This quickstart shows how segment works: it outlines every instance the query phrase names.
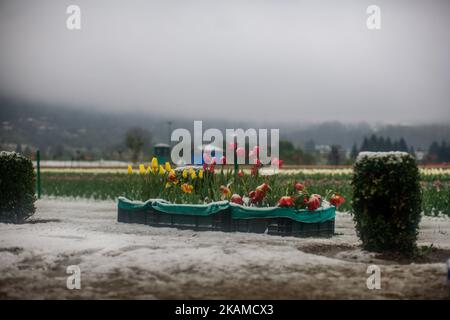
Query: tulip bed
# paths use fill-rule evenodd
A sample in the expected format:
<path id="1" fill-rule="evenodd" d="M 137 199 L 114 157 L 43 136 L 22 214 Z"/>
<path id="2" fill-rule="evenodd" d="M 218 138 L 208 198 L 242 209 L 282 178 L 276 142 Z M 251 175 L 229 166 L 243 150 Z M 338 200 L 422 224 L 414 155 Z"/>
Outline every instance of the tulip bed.
<path id="1" fill-rule="evenodd" d="M 170 163 L 158 164 L 157 158 L 153 158 L 151 163 L 147 168 L 144 164 L 140 164 L 138 174 L 134 174 L 131 166 L 127 169 L 131 184 L 129 190 L 137 183 L 144 199 L 153 199 L 143 203 L 137 203 L 119 197 L 118 220 L 122 222 L 136 222 L 159 226 L 172 226 L 182 228 L 187 228 L 228 231 L 265 232 L 272 234 L 303 236 L 310 235 L 313 229 L 313 235 L 332 235 L 334 231 L 335 208 L 344 203 L 345 199 L 340 194 L 330 191 L 323 197 L 316 193 L 311 193 L 303 183 L 297 181 L 283 182 L 277 180 L 276 175 L 260 174 L 261 163 L 257 162 L 252 166 L 250 175 L 246 175 L 236 164 L 233 169 L 221 167 L 217 171 L 215 162 L 201 167 L 191 167 L 172 169 Z"/>

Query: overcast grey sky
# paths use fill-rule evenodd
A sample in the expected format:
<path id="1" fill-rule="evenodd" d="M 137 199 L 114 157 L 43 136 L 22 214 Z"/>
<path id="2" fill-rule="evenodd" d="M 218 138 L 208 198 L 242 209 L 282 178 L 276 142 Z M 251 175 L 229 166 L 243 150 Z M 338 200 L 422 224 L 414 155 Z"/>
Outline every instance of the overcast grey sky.
<path id="1" fill-rule="evenodd" d="M 393 123 L 450 122 L 450 0 L 363 1 L 309 0 L 157 0 L 102 1 L 96 0 L 48 1 L 0 0 L 0 95 L 66 106 L 113 111 L 142 112 L 170 115 L 177 113 L 191 117 L 293 121 L 379 121 Z M 71 3 L 81 6 L 82 30 L 69 32 L 66 27 L 66 9 Z M 381 7 L 381 30 L 368 30 L 366 26 L 366 9 L 371 3 Z"/>

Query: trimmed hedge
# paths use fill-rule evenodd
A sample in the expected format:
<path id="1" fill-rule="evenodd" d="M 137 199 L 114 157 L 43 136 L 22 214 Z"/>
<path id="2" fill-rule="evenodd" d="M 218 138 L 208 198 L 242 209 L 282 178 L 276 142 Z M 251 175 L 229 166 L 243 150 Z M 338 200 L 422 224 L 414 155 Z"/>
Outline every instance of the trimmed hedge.
<path id="1" fill-rule="evenodd" d="M 34 203 L 36 199 L 35 194 L 35 175 L 32 163 L 29 159 L 15 152 L 0 151 L 0 192 L 1 196 L 0 201 L 0 222 L 22 223 L 35 213 L 35 208 Z"/>
<path id="2" fill-rule="evenodd" d="M 406 152 L 361 152 L 354 165 L 354 173 L 352 182 L 354 195 L 353 204 L 354 220 L 356 224 L 356 230 L 364 249 L 374 251 L 392 251 L 404 253 L 412 253 L 416 248 L 416 242 L 421 214 L 421 193 L 419 172 L 414 158 Z"/>

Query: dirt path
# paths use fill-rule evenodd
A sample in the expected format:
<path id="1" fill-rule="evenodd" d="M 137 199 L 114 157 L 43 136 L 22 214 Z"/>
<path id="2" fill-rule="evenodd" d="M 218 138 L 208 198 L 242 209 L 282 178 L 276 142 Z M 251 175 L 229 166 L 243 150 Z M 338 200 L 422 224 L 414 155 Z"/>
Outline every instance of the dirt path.
<path id="1" fill-rule="evenodd" d="M 253 234 L 187 231 L 117 223 L 115 203 L 80 200 L 55 200 L 47 199 L 38 201 L 38 210 L 31 223 L 20 225 L 0 224 L 0 299 L 30 298 L 34 299 L 89 298 L 187 298 L 264 299 L 283 298 L 294 299 L 335 298 L 339 299 L 406 298 L 450 298 L 450 290 L 445 284 L 446 272 L 445 260 L 450 258 L 450 218 L 424 218 L 421 224 L 420 245 L 433 245 L 434 249 L 419 264 L 408 261 L 395 261 L 360 250 L 350 215 L 338 213 L 336 224 L 336 236 L 330 239 L 302 239 Z M 368 290 L 366 284 L 366 270 L 371 263 L 381 267 L 381 290 Z M 81 270 L 81 290 L 67 290 L 66 285 L 66 268 L 70 265 L 78 265 Z"/>

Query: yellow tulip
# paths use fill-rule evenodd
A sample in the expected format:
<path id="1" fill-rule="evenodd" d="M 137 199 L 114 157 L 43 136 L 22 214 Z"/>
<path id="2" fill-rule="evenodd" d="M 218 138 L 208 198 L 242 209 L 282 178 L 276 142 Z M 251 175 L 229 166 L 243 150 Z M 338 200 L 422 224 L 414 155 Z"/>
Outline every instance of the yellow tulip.
<path id="1" fill-rule="evenodd" d="M 176 174 L 174 170 L 172 170 L 174 169 L 170 170 L 168 177 L 168 180 L 172 182 L 176 180 Z"/>
<path id="2" fill-rule="evenodd" d="M 145 166 L 142 164 L 139 165 L 139 170 L 140 174 L 145 174 L 146 172 Z"/>
<path id="3" fill-rule="evenodd" d="M 195 170 L 192 168 L 190 168 L 189 171 L 189 173 L 191 177 L 191 179 L 196 179 L 197 176 Z"/>
<path id="4" fill-rule="evenodd" d="M 164 175 L 166 171 L 165 170 L 163 166 L 161 164 L 159 167 L 159 173 L 160 175 Z"/>
<path id="5" fill-rule="evenodd" d="M 147 172 L 149 175 L 152 171 L 151 167 L 149 165 L 147 168 Z"/>
<path id="6" fill-rule="evenodd" d="M 182 173 L 182 176 L 185 180 L 188 176 L 188 172 L 185 168 Z"/>
<path id="7" fill-rule="evenodd" d="M 128 165 L 128 174 L 132 174 L 133 172 L 133 170 L 132 165 Z"/>
<path id="8" fill-rule="evenodd" d="M 171 166 L 169 162 L 166 162 L 165 165 L 165 170 L 169 172 L 172 170 Z"/>
<path id="9" fill-rule="evenodd" d="M 156 170 L 159 166 L 158 165 L 158 161 L 156 157 L 153 157 L 151 163 L 152 168 L 155 169 L 156 167 Z"/>
<path id="10" fill-rule="evenodd" d="M 171 186 L 170 182 L 166 182 L 165 189 L 166 187 L 166 189 L 171 187 Z"/>
<path id="11" fill-rule="evenodd" d="M 199 170 L 198 177 L 201 179 L 203 179 L 203 170 Z"/>
<path id="12" fill-rule="evenodd" d="M 189 184 L 185 183 L 181 185 L 181 188 L 184 193 L 192 193 L 193 189 L 193 186 Z"/>

